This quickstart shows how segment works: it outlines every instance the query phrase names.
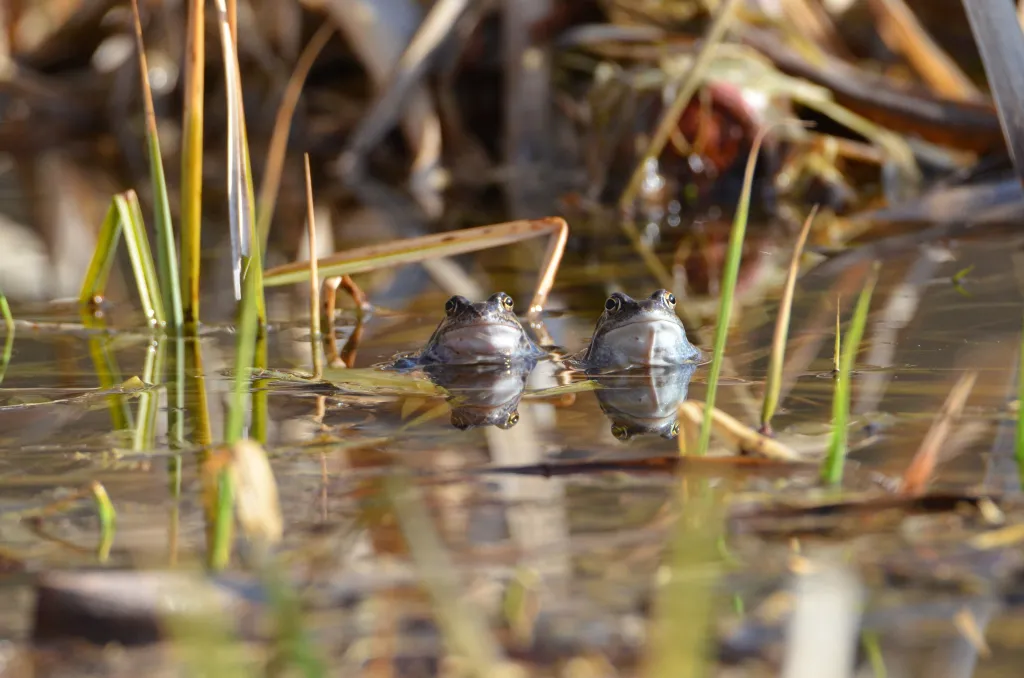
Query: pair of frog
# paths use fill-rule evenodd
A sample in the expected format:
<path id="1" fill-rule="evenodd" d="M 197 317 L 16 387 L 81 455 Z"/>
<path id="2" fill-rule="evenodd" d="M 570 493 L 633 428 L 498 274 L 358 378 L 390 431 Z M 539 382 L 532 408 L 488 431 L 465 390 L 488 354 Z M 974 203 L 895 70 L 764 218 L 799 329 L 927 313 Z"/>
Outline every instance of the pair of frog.
<path id="1" fill-rule="evenodd" d="M 676 297 L 667 290 L 659 289 L 646 299 L 636 300 L 623 293 L 614 293 L 607 299 L 588 346 L 564 360 L 569 366 L 585 370 L 617 370 L 638 367 L 674 367 L 699 362 L 702 352 L 689 342 L 683 324 L 675 313 Z M 499 292 L 482 302 L 473 303 L 461 296 L 452 296 L 445 305 L 445 315 L 421 352 L 396 361 L 396 367 L 411 367 L 417 365 L 479 365 L 538 359 L 546 354 L 531 338 L 514 313 L 514 301 L 507 293 Z"/>

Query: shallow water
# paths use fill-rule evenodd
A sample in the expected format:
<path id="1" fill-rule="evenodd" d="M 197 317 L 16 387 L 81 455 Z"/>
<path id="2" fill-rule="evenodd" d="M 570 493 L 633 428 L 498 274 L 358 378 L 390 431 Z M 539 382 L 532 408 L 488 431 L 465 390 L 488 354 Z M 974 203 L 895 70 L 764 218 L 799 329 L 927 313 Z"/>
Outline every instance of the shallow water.
<path id="1" fill-rule="evenodd" d="M 501 408 L 519 395 L 520 376 L 503 374 L 447 385 L 460 400 L 456 422 L 481 422 L 483 406 L 520 415 L 513 427 L 454 428 L 451 404 L 419 374 L 376 380 L 372 368 L 400 351 L 419 349 L 438 321 L 446 294 L 432 285 L 413 295 L 392 295 L 367 321 L 353 376 L 338 374 L 333 390 L 280 381 L 262 382 L 269 414 L 266 438 L 285 516 L 284 561 L 311 604 L 311 628 L 336 667 L 366 668 L 378 652 L 395 659 L 410 646 L 401 675 L 429 675 L 439 649 L 435 636 L 407 620 L 430 616 L 427 601 L 410 586 L 410 556 L 383 495 L 383 479 L 411 472 L 467 598 L 490 619 L 508 653 L 554 675 L 567 659 L 596 662 L 590 675 L 612 675 L 595 657 L 629 674 L 643 657 L 645 620 L 667 595 L 655 587 L 678 515 L 701 516 L 698 497 L 727 491 L 725 540 L 711 560 L 720 595 L 713 607 L 723 675 L 773 675 L 793 642 L 779 609 L 829 615 L 828 600 L 848 594 L 853 602 L 819 623 L 820 643 L 842 638 L 842 613 L 878 642 L 889 676 L 1008 676 L 1021 658 L 1018 539 L 981 549 L 970 538 L 1020 518 L 1012 417 L 1022 292 L 1018 241 L 998 240 L 929 247 L 885 261 L 858 363 L 853 396 L 852 453 L 843 494 L 821 491 L 814 466 L 740 465 L 714 460 L 671 465 L 679 441 L 659 434 L 671 430 L 673 406 L 684 396 L 702 401 L 707 367 L 699 367 L 689 381 L 665 374 L 603 380 L 601 390 L 564 387 L 584 380 L 544 360 L 529 374 L 517 408 Z M 96 479 L 104 484 L 118 512 L 117 534 L 107 566 L 153 569 L 202 561 L 205 545 L 196 421 L 176 417 L 173 388 L 90 397 L 89 390 L 145 374 L 147 359 L 171 365 L 178 346 L 129 332 L 102 334 L 51 328 L 49 322 L 74 318 L 14 311 L 41 324 L 18 327 L 12 360 L 0 388 L 0 543 L 13 571 L 37 572 L 96 565 L 97 519 L 87 498 L 34 522 L 25 516 Z M 835 299 L 842 300 L 844 329 L 865 270 L 856 267 L 808 279 L 798 287 L 788 354 L 792 378 L 774 426 L 781 440 L 812 453 L 823 449 L 831 415 Z M 750 425 L 757 424 L 778 286 L 738 308 L 718 405 Z M 951 458 L 939 467 L 932 502 L 895 501 L 890 484 L 902 474 L 958 377 L 970 368 L 979 374 L 963 416 L 945 443 Z M 546 326 L 557 345 L 576 351 L 588 338 L 609 287 L 603 276 L 575 260 L 557 284 Z M 221 440 L 231 381 L 232 333 L 211 327 L 199 341 L 212 441 Z M 308 333 L 283 315 L 268 341 L 271 369 L 308 371 Z M 31 599 L 24 577 L 13 573 L 4 589 L 0 635 L 19 642 L 31 631 Z M 528 572 L 532 635 L 518 636 L 500 604 L 507 582 Z M 486 288 L 528 299 L 533 271 L 512 265 L 494 268 Z M 642 296 L 656 288 L 639 264 L 618 270 L 615 289 Z M 141 396 L 158 398 L 154 441 L 133 439 Z M 976 496 L 994 494 L 1004 513 L 978 509 Z M 304 303 L 271 298 L 271 309 L 305 309 Z M 970 639 L 972 623 L 988 639 L 988 654 Z M 369 638 L 394 643 L 371 651 L 358 642 Z M 353 329 L 347 312 L 337 326 L 342 340 Z M 97 381 L 97 359 L 109 364 L 106 384 Z M 654 431 L 624 437 L 624 422 Z M 858 675 L 873 675 L 861 650 Z M 712 327 L 689 327 L 706 342 Z M 974 264 L 958 286 L 952 277 Z"/>

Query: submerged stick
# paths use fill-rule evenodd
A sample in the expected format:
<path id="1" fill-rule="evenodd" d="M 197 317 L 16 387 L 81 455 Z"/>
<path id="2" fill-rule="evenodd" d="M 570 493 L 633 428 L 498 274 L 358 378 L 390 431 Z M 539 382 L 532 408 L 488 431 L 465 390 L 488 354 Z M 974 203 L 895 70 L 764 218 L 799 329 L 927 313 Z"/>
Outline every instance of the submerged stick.
<path id="1" fill-rule="evenodd" d="M 807 216 L 796 243 L 792 256 L 785 287 L 780 302 L 773 339 L 772 350 L 766 382 L 761 421 L 761 432 L 770 435 L 771 429 L 771 420 L 775 413 L 782 384 L 783 368 L 795 286 L 799 271 L 799 264 L 810 229 L 819 206 L 815 205 Z"/>
<path id="2" fill-rule="evenodd" d="M 900 491 L 905 494 L 915 495 L 923 493 L 937 466 L 939 454 L 953 424 L 960 416 L 977 379 L 979 372 L 972 370 L 963 374 L 951 391 L 902 478 Z"/>

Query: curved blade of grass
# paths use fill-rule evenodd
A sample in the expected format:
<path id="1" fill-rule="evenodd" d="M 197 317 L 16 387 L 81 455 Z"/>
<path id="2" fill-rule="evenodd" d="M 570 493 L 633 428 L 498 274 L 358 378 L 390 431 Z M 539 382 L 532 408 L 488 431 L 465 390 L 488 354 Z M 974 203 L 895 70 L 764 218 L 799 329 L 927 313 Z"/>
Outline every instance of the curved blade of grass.
<path id="1" fill-rule="evenodd" d="M 757 159 L 761 145 L 770 127 L 764 127 L 758 133 L 751 148 L 746 167 L 740 200 L 733 220 L 722 277 L 720 297 L 721 299 L 714 341 L 713 356 L 708 377 L 704 413 L 697 450 L 698 455 L 705 454 L 709 445 L 712 428 L 714 407 L 731 317 L 751 199 L 752 188 Z"/>
<path id="2" fill-rule="evenodd" d="M 807 216 L 796 243 L 792 256 L 786 283 L 780 303 L 774 332 L 771 356 L 766 380 L 761 422 L 762 432 L 768 434 L 771 430 L 771 421 L 777 407 L 781 388 L 785 353 L 796 281 L 799 271 L 799 263 L 813 221 L 818 209 L 816 204 Z"/>
<path id="3" fill-rule="evenodd" d="M 95 251 L 83 281 L 79 299 L 83 306 L 89 306 L 95 298 L 104 296 L 110 271 L 116 257 L 117 246 L 123 233 L 125 238 L 136 284 L 144 313 L 148 321 L 162 326 L 165 322 L 164 309 L 160 295 L 155 268 L 137 198 L 134 192 L 130 190 L 114 197 L 100 230 Z"/>
<path id="4" fill-rule="evenodd" d="M 227 167 L 230 234 L 232 251 L 231 258 L 235 296 L 241 302 L 242 294 L 243 258 L 250 256 L 252 227 L 249 217 L 251 210 L 250 195 L 244 180 L 246 161 L 245 157 L 242 112 L 240 73 L 227 7 L 224 0 L 215 0 L 218 12 L 224 65 L 228 118 Z"/>
<path id="5" fill-rule="evenodd" d="M 832 434 L 827 456 L 822 466 L 822 481 L 831 484 L 839 484 L 842 479 L 847 448 L 848 425 L 851 390 L 851 377 L 855 360 L 866 323 L 872 294 L 878 278 L 879 264 L 875 262 L 858 299 L 847 337 L 842 350 L 840 368 L 836 380 L 833 402 L 833 411 Z"/>
<path id="6" fill-rule="evenodd" d="M 199 290 L 201 251 L 202 191 L 204 97 L 205 79 L 205 0 L 190 0 L 188 10 L 188 24 L 184 71 L 184 92 L 181 197 L 181 288 L 184 322 L 193 327 L 199 322 Z"/>
<path id="7" fill-rule="evenodd" d="M 260 187 L 257 214 L 257 234 L 261 247 L 261 251 L 265 251 L 274 214 L 292 119 L 302 91 L 305 80 L 317 57 L 336 30 L 331 22 L 324 22 L 313 36 L 301 54 L 285 88 L 276 116 Z"/>
<path id="8" fill-rule="evenodd" d="M 100 525 L 100 541 L 97 547 L 97 559 L 101 562 L 107 561 L 114 540 L 116 525 L 116 512 L 103 485 L 97 481 L 93 481 L 89 487 L 95 503 Z"/>
<path id="9" fill-rule="evenodd" d="M 6 371 L 11 360 L 15 335 L 15 325 L 13 315 L 6 297 L 0 290 L 0 314 L 4 321 L 6 337 L 2 357 L 0 357 L 0 384 L 3 381 Z"/>
<path id="10" fill-rule="evenodd" d="M 133 13 L 135 34 L 142 84 L 154 206 L 155 229 L 157 237 L 157 260 L 160 274 L 159 282 L 165 309 L 170 311 L 170 326 L 176 330 L 183 326 L 183 316 L 177 255 L 167 187 L 163 164 L 152 93 L 148 75 L 148 67 L 137 0 L 132 0 L 131 4 Z"/>

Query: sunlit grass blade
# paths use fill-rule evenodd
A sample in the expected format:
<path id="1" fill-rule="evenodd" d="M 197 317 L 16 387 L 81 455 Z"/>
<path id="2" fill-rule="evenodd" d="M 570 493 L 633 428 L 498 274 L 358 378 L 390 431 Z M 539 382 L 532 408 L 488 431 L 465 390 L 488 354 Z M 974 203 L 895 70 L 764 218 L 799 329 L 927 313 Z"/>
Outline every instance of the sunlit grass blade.
<path id="1" fill-rule="evenodd" d="M 104 296 L 110 271 L 116 256 L 116 249 L 123 233 L 126 242 L 135 280 L 143 310 L 148 322 L 161 326 L 165 324 L 164 307 L 160 296 L 155 266 L 135 193 L 130 190 L 114 197 L 100 230 L 95 251 L 84 279 L 79 298 L 84 307 L 90 307 L 96 298 Z"/>
<path id="2" fill-rule="evenodd" d="M 286 152 L 291 123 L 306 78 L 316 59 L 333 34 L 335 29 L 331 22 L 324 22 L 304 49 L 286 86 L 277 113 L 261 181 L 257 206 L 257 235 L 262 251 L 266 251 L 271 224 L 273 219 Z"/>
<path id="3" fill-rule="evenodd" d="M 867 320 L 871 297 L 878 278 L 879 265 L 876 261 L 873 265 L 864 287 L 860 293 L 848 333 L 842 351 L 839 372 L 836 377 L 833 401 L 833 417 L 831 438 L 827 456 L 822 466 L 822 481 L 831 484 L 838 484 L 842 480 L 847 448 L 848 426 L 850 403 L 852 387 L 851 383 L 853 368 Z"/>
<path id="4" fill-rule="evenodd" d="M 766 379 L 761 421 L 761 431 L 766 434 L 771 433 L 771 422 L 778 404 L 782 384 L 784 361 L 796 280 L 799 273 L 799 265 L 805 243 L 818 208 L 816 204 L 807 216 L 796 243 L 792 256 L 786 283 L 778 310 L 768 371 Z"/>
<path id="5" fill-rule="evenodd" d="M 218 11 L 226 86 L 228 139 L 227 144 L 227 188 L 231 245 L 231 261 L 236 299 L 241 300 L 242 292 L 243 258 L 250 256 L 252 228 L 248 217 L 251 211 L 248 191 L 244 181 L 245 158 L 243 149 L 244 137 L 242 113 L 240 72 L 235 49 L 232 26 L 224 0 L 216 0 L 216 6 Z"/>
<path id="6" fill-rule="evenodd" d="M 114 540 L 116 525 L 116 512 L 103 485 L 96 480 L 89 486 L 95 503 L 100 525 L 100 539 L 97 549 L 97 559 L 101 562 L 107 561 Z"/>
<path id="7" fill-rule="evenodd" d="M 148 67 L 137 0 L 131 0 L 137 48 L 141 75 L 154 206 L 154 225 L 157 238 L 157 261 L 159 268 L 159 282 L 164 307 L 170 314 L 170 325 L 175 331 L 183 325 L 183 317 L 178 262 L 167 187 L 151 88 L 148 75 Z"/>
<path id="8" fill-rule="evenodd" d="M 728 335 L 750 206 L 754 174 L 759 151 L 764 138 L 771 128 L 766 126 L 757 135 L 751 148 L 746 167 L 741 195 L 732 224 L 720 289 L 720 304 L 715 334 L 712 360 L 707 380 L 704 416 L 696 453 L 701 456 L 706 453 L 711 438 L 713 414 L 726 343 Z"/>
<path id="9" fill-rule="evenodd" d="M 12 357 L 16 326 L 14 320 L 8 301 L 5 295 L 0 290 L 0 315 L 3 319 L 5 328 L 5 340 L 3 352 L 0 358 L 0 383 L 2 383 Z"/>

